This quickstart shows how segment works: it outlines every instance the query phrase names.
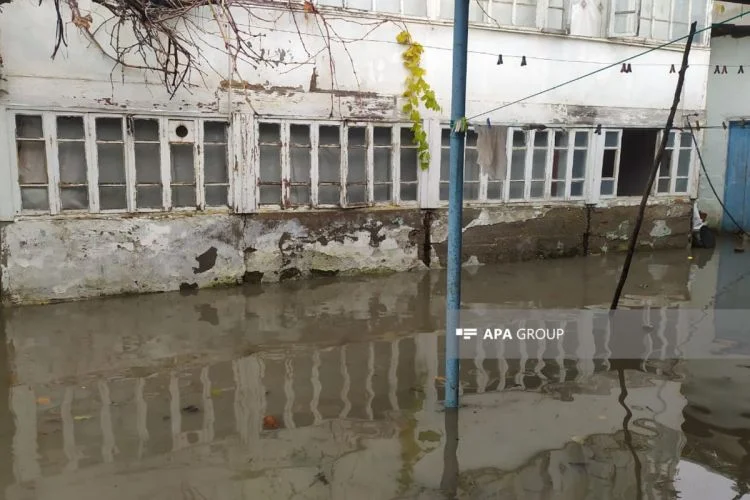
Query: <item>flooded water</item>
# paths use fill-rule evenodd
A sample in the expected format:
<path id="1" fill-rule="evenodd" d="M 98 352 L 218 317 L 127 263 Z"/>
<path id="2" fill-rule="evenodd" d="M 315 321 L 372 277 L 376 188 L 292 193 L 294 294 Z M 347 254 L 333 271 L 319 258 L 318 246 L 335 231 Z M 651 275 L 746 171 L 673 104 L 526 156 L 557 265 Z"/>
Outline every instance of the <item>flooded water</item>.
<path id="1" fill-rule="evenodd" d="M 379 277 L 328 279 L 278 285 L 110 299 L 0 311 L 0 330 L 9 348 L 0 350 L 0 498 L 11 500 L 189 499 L 509 499 L 750 499 L 750 362 L 746 360 L 697 359 L 595 363 L 568 356 L 565 360 L 477 358 L 461 362 L 462 408 L 457 413 L 442 410 L 445 274 L 434 271 Z M 609 305 L 623 258 L 609 256 L 474 268 L 464 270 L 463 302 L 509 308 L 578 308 Z M 734 253 L 731 241 L 711 252 L 683 251 L 640 254 L 634 262 L 623 300 L 624 305 L 644 302 L 698 309 L 745 309 L 750 302 L 750 253 Z M 738 345 L 747 338 L 708 339 Z"/>

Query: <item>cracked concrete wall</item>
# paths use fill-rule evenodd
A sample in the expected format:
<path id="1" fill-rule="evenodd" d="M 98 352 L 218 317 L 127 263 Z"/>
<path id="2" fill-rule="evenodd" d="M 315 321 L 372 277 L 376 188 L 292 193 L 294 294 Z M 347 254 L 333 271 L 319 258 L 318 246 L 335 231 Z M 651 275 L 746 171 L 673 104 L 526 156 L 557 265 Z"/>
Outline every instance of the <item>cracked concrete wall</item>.
<path id="1" fill-rule="evenodd" d="M 110 218 L 20 220 L 0 227 L 0 283 L 3 303 L 24 304 L 123 294 L 181 290 L 191 294 L 198 288 L 241 283 L 268 283 L 311 277 L 407 271 L 444 266 L 447 253 L 447 210 L 389 209 L 308 212 L 266 213 L 247 215 L 181 215 Z M 476 265 L 624 251 L 639 207 L 631 206 L 597 208 L 575 205 L 564 206 L 465 208 L 463 261 L 468 265 Z M 677 202 L 649 206 L 639 246 L 654 249 L 686 247 L 689 241 L 691 204 Z"/>

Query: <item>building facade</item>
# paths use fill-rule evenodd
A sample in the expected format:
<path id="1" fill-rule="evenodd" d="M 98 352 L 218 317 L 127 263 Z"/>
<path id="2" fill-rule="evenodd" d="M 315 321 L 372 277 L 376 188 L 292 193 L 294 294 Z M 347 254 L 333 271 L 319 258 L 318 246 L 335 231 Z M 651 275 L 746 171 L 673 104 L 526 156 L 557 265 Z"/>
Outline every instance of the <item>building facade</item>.
<path id="1" fill-rule="evenodd" d="M 702 154 L 707 174 L 701 173 L 699 206 L 707 213 L 713 226 L 732 233 L 738 232 L 738 223 L 745 232 L 750 231 L 750 174 L 747 168 L 750 143 L 750 127 L 746 127 L 744 122 L 750 115 L 750 106 L 744 100 L 732 98 L 747 88 L 746 67 L 748 61 L 745 55 L 750 47 L 750 15 L 731 21 L 713 30 L 711 44 L 711 63 L 708 83 L 705 144 Z M 716 2 L 714 9 L 716 21 L 720 22 L 745 13 L 750 14 L 750 5 L 745 2 Z M 726 213 L 722 207 L 722 202 L 726 208 Z"/>
<path id="2" fill-rule="evenodd" d="M 20 1 L 4 5 L 0 20 L 2 62 L 0 140 L 7 141 L 0 173 L 0 271 L 3 302 L 21 303 L 193 288 L 244 281 L 269 282 L 320 274 L 398 271 L 441 265 L 446 255 L 451 76 L 451 0 L 329 0 L 313 2 L 262 1 L 220 12 L 210 5 L 173 13 L 154 2 L 152 16 L 174 17 L 174 30 L 193 45 L 171 62 L 189 55 L 194 66 L 180 87 L 177 74 L 153 72 L 173 48 L 144 51 L 143 32 L 126 29 L 103 4 L 83 0 L 63 7 L 64 42 L 54 60 L 49 57 L 56 9 Z M 468 65 L 464 261 L 473 264 L 616 251 L 625 247 L 674 93 L 684 42 L 658 47 L 687 34 L 691 20 L 709 26 L 712 2 L 680 0 L 672 2 L 589 0 L 482 0 L 472 2 Z M 698 194 L 697 165 L 690 135 L 675 129 L 668 139 L 668 164 L 659 175 L 640 242 L 649 248 L 682 247 L 688 243 L 692 202 Z M 398 35 L 405 31 L 424 48 L 420 65 L 442 111 L 422 110 L 419 116 L 430 161 L 423 170 L 410 116 L 403 112 L 406 72 Z M 704 120 L 709 59 L 708 33 L 704 31 L 695 40 L 675 126 L 690 114 Z M 507 171 L 499 179 L 477 166 L 478 126 L 507 127 Z M 531 98 L 527 97 L 597 70 L 603 71 Z M 27 42 L 28 32 L 51 35 Z M 626 65 L 608 66 L 634 56 Z"/>

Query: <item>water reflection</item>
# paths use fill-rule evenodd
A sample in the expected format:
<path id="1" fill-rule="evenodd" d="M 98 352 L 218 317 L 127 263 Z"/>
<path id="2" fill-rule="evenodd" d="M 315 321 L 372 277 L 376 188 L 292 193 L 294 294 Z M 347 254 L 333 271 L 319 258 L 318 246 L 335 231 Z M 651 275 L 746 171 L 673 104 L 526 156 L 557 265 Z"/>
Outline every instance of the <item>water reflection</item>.
<path id="1" fill-rule="evenodd" d="M 746 403 L 739 386 L 749 369 L 721 367 L 721 360 L 704 365 L 664 360 L 595 363 L 575 345 L 554 360 L 532 351 L 514 359 L 479 349 L 474 360 L 462 362 L 462 410 L 450 413 L 441 410 L 443 337 L 437 333 L 442 326 L 444 278 L 439 272 L 371 279 L 333 280 L 274 288 L 213 291 L 190 296 L 165 295 L 11 310 L 0 323 L 7 331 L 11 351 L 0 363 L 11 380 L 0 386 L 0 396 L 11 408 L 0 408 L 0 451 L 9 455 L 0 462 L 0 489 L 8 500 L 174 498 L 218 499 L 263 498 L 499 498 L 503 499 L 661 498 L 681 498 L 698 486 L 687 484 L 688 458 L 742 483 L 747 462 Z M 571 308 L 600 304 L 616 279 L 619 260 L 595 258 L 492 268 L 467 276 L 467 300 L 484 304 Z M 634 264 L 627 298 L 635 305 L 650 297 L 660 297 L 670 305 L 691 301 L 690 264 L 683 252 L 640 257 Z M 727 375 L 738 381 L 724 392 L 716 390 Z M 698 450 L 716 450 L 716 460 Z"/>

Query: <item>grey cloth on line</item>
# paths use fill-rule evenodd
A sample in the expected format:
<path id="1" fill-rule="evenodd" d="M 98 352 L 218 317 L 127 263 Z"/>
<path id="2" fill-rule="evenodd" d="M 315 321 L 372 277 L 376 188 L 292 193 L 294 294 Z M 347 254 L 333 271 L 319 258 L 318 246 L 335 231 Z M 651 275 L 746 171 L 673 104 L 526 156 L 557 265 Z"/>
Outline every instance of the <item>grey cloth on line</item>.
<path id="1" fill-rule="evenodd" d="M 507 141 L 508 127 L 486 126 L 474 126 L 477 133 L 477 143 L 478 163 L 482 172 L 487 172 L 490 180 L 505 180 L 507 165 Z"/>

